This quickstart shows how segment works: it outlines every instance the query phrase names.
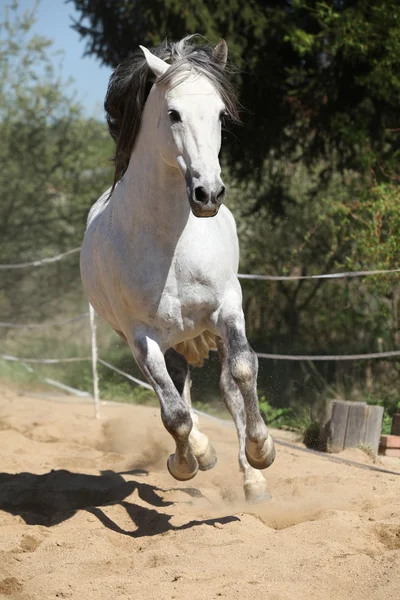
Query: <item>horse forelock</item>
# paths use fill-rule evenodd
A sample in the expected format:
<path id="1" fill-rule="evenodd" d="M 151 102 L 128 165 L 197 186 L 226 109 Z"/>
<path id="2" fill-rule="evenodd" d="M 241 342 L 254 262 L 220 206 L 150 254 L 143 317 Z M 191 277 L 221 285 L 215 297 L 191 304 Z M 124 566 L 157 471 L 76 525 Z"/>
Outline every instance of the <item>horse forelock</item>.
<path id="1" fill-rule="evenodd" d="M 137 137 L 144 106 L 152 86 L 156 81 L 156 77 L 148 66 L 142 50 L 138 49 L 122 62 L 116 69 L 110 79 L 104 105 L 108 127 L 111 135 L 116 143 L 114 184 L 112 190 L 128 168 L 129 162 Z M 230 72 L 213 53 L 213 47 L 208 44 L 201 43 L 198 35 L 190 35 L 177 42 L 169 44 L 165 42 L 157 47 L 150 49 L 152 53 L 171 65 L 164 75 L 158 79 L 157 83 L 170 87 L 178 84 L 194 71 L 204 76 L 209 80 L 224 103 L 228 116 L 233 121 L 239 122 L 236 92 L 230 80 Z"/>

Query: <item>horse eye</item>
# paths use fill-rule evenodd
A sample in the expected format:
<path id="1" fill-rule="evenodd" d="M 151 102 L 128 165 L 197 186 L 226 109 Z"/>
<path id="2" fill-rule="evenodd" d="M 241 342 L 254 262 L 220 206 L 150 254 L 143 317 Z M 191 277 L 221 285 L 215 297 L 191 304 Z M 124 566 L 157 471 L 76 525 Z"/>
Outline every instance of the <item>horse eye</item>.
<path id="1" fill-rule="evenodd" d="M 223 122 L 227 119 L 228 115 L 227 111 L 226 110 L 222 110 L 219 115 L 219 119 L 222 123 Z"/>
<path id="2" fill-rule="evenodd" d="M 178 111 L 174 110 L 169 110 L 168 112 L 170 120 L 173 123 L 181 122 L 181 117 Z"/>

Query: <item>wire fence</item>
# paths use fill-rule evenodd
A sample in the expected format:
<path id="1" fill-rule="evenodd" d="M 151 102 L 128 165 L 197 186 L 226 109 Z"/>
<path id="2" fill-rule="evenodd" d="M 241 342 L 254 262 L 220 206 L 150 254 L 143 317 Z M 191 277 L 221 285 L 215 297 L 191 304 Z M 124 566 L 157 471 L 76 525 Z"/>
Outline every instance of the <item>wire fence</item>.
<path id="1" fill-rule="evenodd" d="M 0 354 L 0 358 L 6 361 L 18 362 L 25 366 L 28 370 L 33 371 L 29 364 L 51 365 L 55 364 L 91 361 L 92 365 L 93 385 L 93 396 L 96 417 L 100 417 L 100 396 L 98 370 L 98 363 L 148 390 L 153 389 L 148 383 L 121 370 L 104 360 L 98 357 L 98 350 L 95 314 L 93 307 L 89 304 L 89 311 L 67 319 L 40 323 L 20 323 L 0 322 L 0 327 L 14 329 L 25 329 L 30 330 L 61 326 L 89 318 L 91 337 L 92 356 L 59 358 L 27 357 L 21 357 L 5 354 Z M 368 353 L 364 354 L 340 355 L 288 355 L 268 353 L 256 353 L 259 358 L 272 360 L 295 361 L 339 361 L 385 359 L 400 357 L 400 351 L 395 351 Z M 353 277 L 361 277 L 400 273 L 400 268 L 391 270 L 370 270 L 302 276 L 283 276 L 248 274 L 238 274 L 238 279 L 251 280 L 282 281 L 290 281 L 310 279 L 335 279 Z M 80 251 L 80 247 L 53 256 L 32 261 L 10 264 L 0 264 L 0 270 L 17 269 L 31 267 L 41 267 L 59 261 L 64 258 Z M 73 388 L 50 378 L 40 378 L 44 382 L 79 396 L 91 396 L 86 392 Z"/>
<path id="2" fill-rule="evenodd" d="M 332 279 L 354 277 L 374 276 L 384 274 L 400 273 L 400 269 L 390 269 L 386 270 L 364 270 L 345 272 L 321 274 L 317 275 L 271 275 L 249 274 L 238 274 L 238 278 L 242 279 L 276 281 L 291 281 L 302 280 L 325 279 Z M 23 268 L 31 266 L 44 266 L 51 263 L 57 262 L 70 255 L 81 251 L 81 247 L 77 247 L 51 257 L 46 257 L 32 261 L 9 264 L 0 264 L 0 270 L 6 270 Z"/>
<path id="3" fill-rule="evenodd" d="M 38 329 L 64 325 L 79 321 L 89 317 L 90 312 L 86 312 L 71 318 L 67 319 L 50 322 L 37 323 L 25 324 L 12 323 L 8 322 L 0 322 L 0 327 L 4 328 L 21 329 Z"/>
<path id="4" fill-rule="evenodd" d="M 5 270 L 25 268 L 31 266 L 35 267 L 39 266 L 43 266 L 47 265 L 51 263 L 57 262 L 70 255 L 75 253 L 80 252 L 81 247 L 76 247 L 65 252 L 51 257 L 47 257 L 39 259 L 32 261 L 10 264 L 0 264 L 0 270 Z"/>

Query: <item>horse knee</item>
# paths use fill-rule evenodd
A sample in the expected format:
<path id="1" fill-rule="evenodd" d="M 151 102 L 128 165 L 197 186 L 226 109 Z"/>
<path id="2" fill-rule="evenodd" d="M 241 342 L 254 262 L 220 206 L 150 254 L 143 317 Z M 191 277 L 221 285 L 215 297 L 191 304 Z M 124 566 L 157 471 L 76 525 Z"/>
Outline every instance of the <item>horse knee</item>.
<path id="1" fill-rule="evenodd" d="M 234 356 L 229 359 L 229 365 L 232 377 L 238 383 L 244 384 L 253 382 L 257 375 L 258 365 L 257 357 L 254 352 L 250 349 Z"/>

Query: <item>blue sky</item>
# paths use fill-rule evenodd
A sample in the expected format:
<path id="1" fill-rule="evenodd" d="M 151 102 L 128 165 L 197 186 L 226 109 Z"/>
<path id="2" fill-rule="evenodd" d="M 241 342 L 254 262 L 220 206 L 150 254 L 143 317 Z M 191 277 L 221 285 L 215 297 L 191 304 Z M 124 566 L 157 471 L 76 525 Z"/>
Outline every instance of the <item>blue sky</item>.
<path id="1" fill-rule="evenodd" d="M 35 15 L 37 19 L 32 31 L 54 41 L 53 50 L 63 50 L 62 71 L 64 79 L 72 77 L 75 81 L 71 88 L 77 91 L 77 98 L 84 106 L 87 114 L 101 117 L 103 113 L 102 107 L 111 69 L 101 66 L 99 61 L 92 57 L 83 58 L 85 43 L 71 27 L 72 22 L 71 17 L 77 19 L 79 14 L 72 3 L 65 4 L 64 0 L 41 0 Z M 19 0 L 20 10 L 31 9 L 34 5 L 34 0 Z M 12 2 L 5 0 L 0 0 L 0 4 L 9 4 Z"/>

